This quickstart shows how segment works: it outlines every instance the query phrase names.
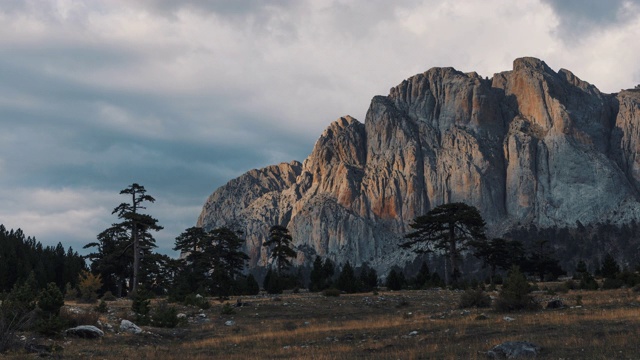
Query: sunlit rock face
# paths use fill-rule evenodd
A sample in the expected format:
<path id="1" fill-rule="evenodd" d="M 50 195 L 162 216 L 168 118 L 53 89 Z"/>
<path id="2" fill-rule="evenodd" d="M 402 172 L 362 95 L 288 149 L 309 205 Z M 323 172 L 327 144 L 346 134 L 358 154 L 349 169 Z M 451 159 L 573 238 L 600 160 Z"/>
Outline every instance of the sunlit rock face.
<path id="1" fill-rule="evenodd" d="M 396 246 L 412 219 L 443 203 L 465 202 L 478 208 L 487 222 L 489 233 L 497 235 L 516 225 L 534 224 L 539 227 L 574 226 L 578 220 L 584 224 L 608 220 L 623 222 L 638 218 L 640 178 L 640 91 L 628 90 L 606 95 L 566 70 L 553 71 L 543 61 L 533 58 L 521 58 L 514 61 L 513 70 L 496 74 L 490 80 L 473 73 L 463 73 L 451 68 L 434 68 L 403 81 L 386 96 L 377 96 L 372 99 L 364 124 L 348 116 L 337 119 L 323 132 L 310 155 L 303 163 L 291 162 L 250 171 L 216 190 L 205 203 L 197 224 L 208 229 L 227 225 L 243 231 L 251 267 L 266 265 L 267 253 L 262 245 L 272 224 L 287 226 L 300 250 L 297 260 L 301 263 L 320 255 L 341 263 L 348 261 L 356 265 L 366 262 L 382 270 L 410 257 Z"/>

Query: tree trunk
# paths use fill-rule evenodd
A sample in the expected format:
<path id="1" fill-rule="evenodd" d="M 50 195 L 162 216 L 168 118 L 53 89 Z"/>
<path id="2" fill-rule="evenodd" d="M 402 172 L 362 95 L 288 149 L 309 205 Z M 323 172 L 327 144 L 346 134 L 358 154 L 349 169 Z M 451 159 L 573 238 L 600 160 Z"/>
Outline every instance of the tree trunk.
<path id="1" fill-rule="evenodd" d="M 455 225 L 452 221 L 449 225 L 449 252 L 451 264 L 452 272 L 452 283 L 457 281 L 459 276 L 459 271 L 457 263 L 457 250 L 455 236 Z"/>
<path id="2" fill-rule="evenodd" d="M 137 225 L 134 219 L 132 233 L 133 231 L 133 249 L 134 253 L 133 272 L 133 276 L 131 290 L 135 295 L 138 285 L 138 276 L 140 264 L 140 253 L 138 237 L 137 229 Z"/>

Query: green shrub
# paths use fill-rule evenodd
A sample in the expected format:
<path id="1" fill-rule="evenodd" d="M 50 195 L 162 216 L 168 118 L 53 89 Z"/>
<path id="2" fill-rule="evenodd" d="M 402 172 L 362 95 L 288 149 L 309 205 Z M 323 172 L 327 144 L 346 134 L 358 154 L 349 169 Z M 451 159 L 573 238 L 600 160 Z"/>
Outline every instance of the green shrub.
<path id="1" fill-rule="evenodd" d="M 624 281 L 620 279 L 615 278 L 605 278 L 604 282 L 603 280 L 602 288 L 606 290 L 609 289 L 616 289 L 620 288 L 625 285 Z"/>
<path id="2" fill-rule="evenodd" d="M 229 303 L 225 303 L 221 309 L 221 314 L 224 315 L 232 315 L 236 313 L 234 308 Z"/>
<path id="3" fill-rule="evenodd" d="M 104 301 L 114 301 L 118 299 L 113 295 L 111 291 L 108 291 L 104 293 L 101 299 Z"/>
<path id="4" fill-rule="evenodd" d="M 48 284 L 46 288 L 42 290 L 38 296 L 37 304 L 39 309 L 42 311 L 42 315 L 46 317 L 58 316 L 61 308 L 64 304 L 64 297 L 62 293 L 54 282 Z"/>
<path id="5" fill-rule="evenodd" d="M 108 307 L 104 299 L 102 299 L 99 304 L 99 305 L 94 308 L 95 311 L 99 313 L 107 313 L 108 311 Z"/>
<path id="6" fill-rule="evenodd" d="M 157 327 L 170 328 L 174 328 L 179 325 L 180 321 L 177 316 L 178 310 L 173 306 L 169 306 L 165 301 L 159 303 L 157 307 L 154 309 L 153 314 L 151 320 L 152 325 Z"/>
<path id="7" fill-rule="evenodd" d="M 211 304 L 209 302 L 205 297 L 197 295 L 198 294 L 190 294 L 186 296 L 183 302 L 184 305 L 197 307 L 200 309 L 206 310 L 210 308 Z"/>
<path id="8" fill-rule="evenodd" d="M 323 295 L 326 297 L 339 297 L 341 292 L 338 289 L 334 288 L 330 288 L 323 290 Z"/>
<path id="9" fill-rule="evenodd" d="M 495 307 L 497 311 L 538 310 L 540 306 L 533 298 L 530 294 L 531 288 L 528 282 L 517 266 L 514 266 L 510 271 L 504 283 L 499 296 L 495 303 Z"/>
<path id="10" fill-rule="evenodd" d="M 480 308 L 486 308 L 491 306 L 491 297 L 485 292 L 481 289 L 468 289 L 462 294 L 459 305 L 460 308 L 473 308 L 471 307 Z"/>
<path id="11" fill-rule="evenodd" d="M 597 282 L 593 276 L 589 273 L 585 272 L 581 274 L 581 276 L 579 284 L 579 289 L 588 290 L 596 290 L 600 287 L 599 286 Z"/>
<path id="12" fill-rule="evenodd" d="M 66 300 L 74 300 L 78 298 L 78 292 L 77 288 L 74 288 L 71 283 L 67 282 L 65 287 L 64 298 Z"/>
<path id="13" fill-rule="evenodd" d="M 140 325 L 145 325 L 149 323 L 150 305 L 150 295 L 142 288 L 138 288 L 136 293 L 132 294 L 132 304 L 131 309 L 135 314 L 135 322 Z"/>

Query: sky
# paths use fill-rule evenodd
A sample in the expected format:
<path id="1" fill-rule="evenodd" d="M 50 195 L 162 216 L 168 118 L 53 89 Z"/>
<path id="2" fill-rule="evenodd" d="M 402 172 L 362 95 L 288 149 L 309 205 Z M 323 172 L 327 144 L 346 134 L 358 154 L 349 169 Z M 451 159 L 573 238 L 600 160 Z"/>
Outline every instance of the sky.
<path id="1" fill-rule="evenodd" d="M 110 212 L 128 198 L 118 193 L 132 183 L 139 183 L 157 200 L 146 209 L 165 229 L 155 234 L 159 252 L 171 255 L 176 235 L 195 224 L 206 198 L 218 187 L 251 169 L 306 158 L 323 129 L 340 116 L 351 115 L 363 122 L 372 96 L 388 94 L 389 89 L 411 76 L 434 67 L 451 66 L 463 72 L 477 71 L 483 77 L 511 69 L 514 58 L 529 56 L 540 58 L 556 71 L 564 67 L 608 94 L 640 84 L 640 0 L 209 0 L 0 0 L 0 223 L 10 230 L 19 228 L 45 245 L 61 244 L 79 251 L 117 219 Z"/>

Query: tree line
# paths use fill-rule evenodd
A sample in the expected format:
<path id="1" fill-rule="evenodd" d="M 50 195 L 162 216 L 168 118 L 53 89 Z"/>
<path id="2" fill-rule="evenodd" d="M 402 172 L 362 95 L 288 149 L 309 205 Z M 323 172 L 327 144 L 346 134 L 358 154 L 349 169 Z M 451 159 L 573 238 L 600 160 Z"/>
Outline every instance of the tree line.
<path id="1" fill-rule="evenodd" d="M 268 249 L 269 261 L 266 274 L 260 284 L 254 275 L 246 273 L 247 254 L 243 251 L 244 241 L 242 233 L 227 226 L 209 230 L 196 227 L 189 228 L 176 237 L 174 249 L 182 254 L 177 260 L 154 252 L 156 245 L 153 234 L 162 229 L 157 219 L 144 212 L 146 205 L 155 201 L 141 184 L 134 183 L 119 192 L 128 199 L 111 211 L 117 220 L 84 247 L 92 251 L 86 256 L 91 262 L 89 270 L 99 283 L 98 296 L 110 293 L 118 297 L 134 295 L 140 287 L 152 294 L 169 296 L 174 299 L 181 301 L 194 294 L 224 297 L 241 294 L 256 294 L 262 288 L 271 293 L 279 293 L 286 289 L 307 288 L 311 291 L 322 291 L 333 288 L 346 292 L 369 291 L 381 285 L 394 289 L 450 285 L 455 287 L 473 281 L 501 282 L 507 271 L 517 264 L 523 273 L 541 280 L 555 279 L 565 273 L 550 242 L 542 237 L 525 243 L 514 236 L 526 237 L 517 231 L 504 238 L 486 238 L 485 223 L 477 208 L 463 203 L 443 204 L 416 218 L 410 224 L 411 230 L 397 246 L 422 255 L 423 262 L 418 270 L 408 271 L 406 267 L 394 266 L 387 274 L 383 274 L 384 283 L 380 283 L 379 273 L 365 263 L 355 269 L 350 263 L 337 265 L 328 258 L 317 257 L 309 267 L 297 267 L 293 264 L 297 254 L 292 237 L 287 228 L 278 224 L 271 226 L 268 239 L 262 245 Z M 1 271 L 0 285 L 4 291 L 10 290 L 15 284 L 25 280 L 32 269 L 41 288 L 52 281 L 65 292 L 78 286 L 80 271 L 85 270 L 84 259 L 71 249 L 65 252 L 60 243 L 55 247 L 43 247 L 33 239 L 25 237 L 21 231 L 8 231 L 2 227 L 0 231 L 2 242 L 0 267 L 17 269 L 17 271 Z M 472 261 L 470 255 L 484 267 L 484 271 L 463 272 L 464 264 Z M 431 260 L 439 258 L 444 260 L 444 271 Z"/>
<path id="2" fill-rule="evenodd" d="M 24 283 L 32 274 L 37 288 L 44 288 L 48 283 L 53 283 L 61 290 L 65 290 L 66 284 L 77 285 L 78 275 L 86 267 L 84 258 L 70 247 L 66 251 L 60 242 L 55 246 L 44 246 L 34 238 L 25 235 L 21 229 L 13 230 L 8 230 L 0 223 L 0 292 L 7 293 L 17 284 Z"/>

